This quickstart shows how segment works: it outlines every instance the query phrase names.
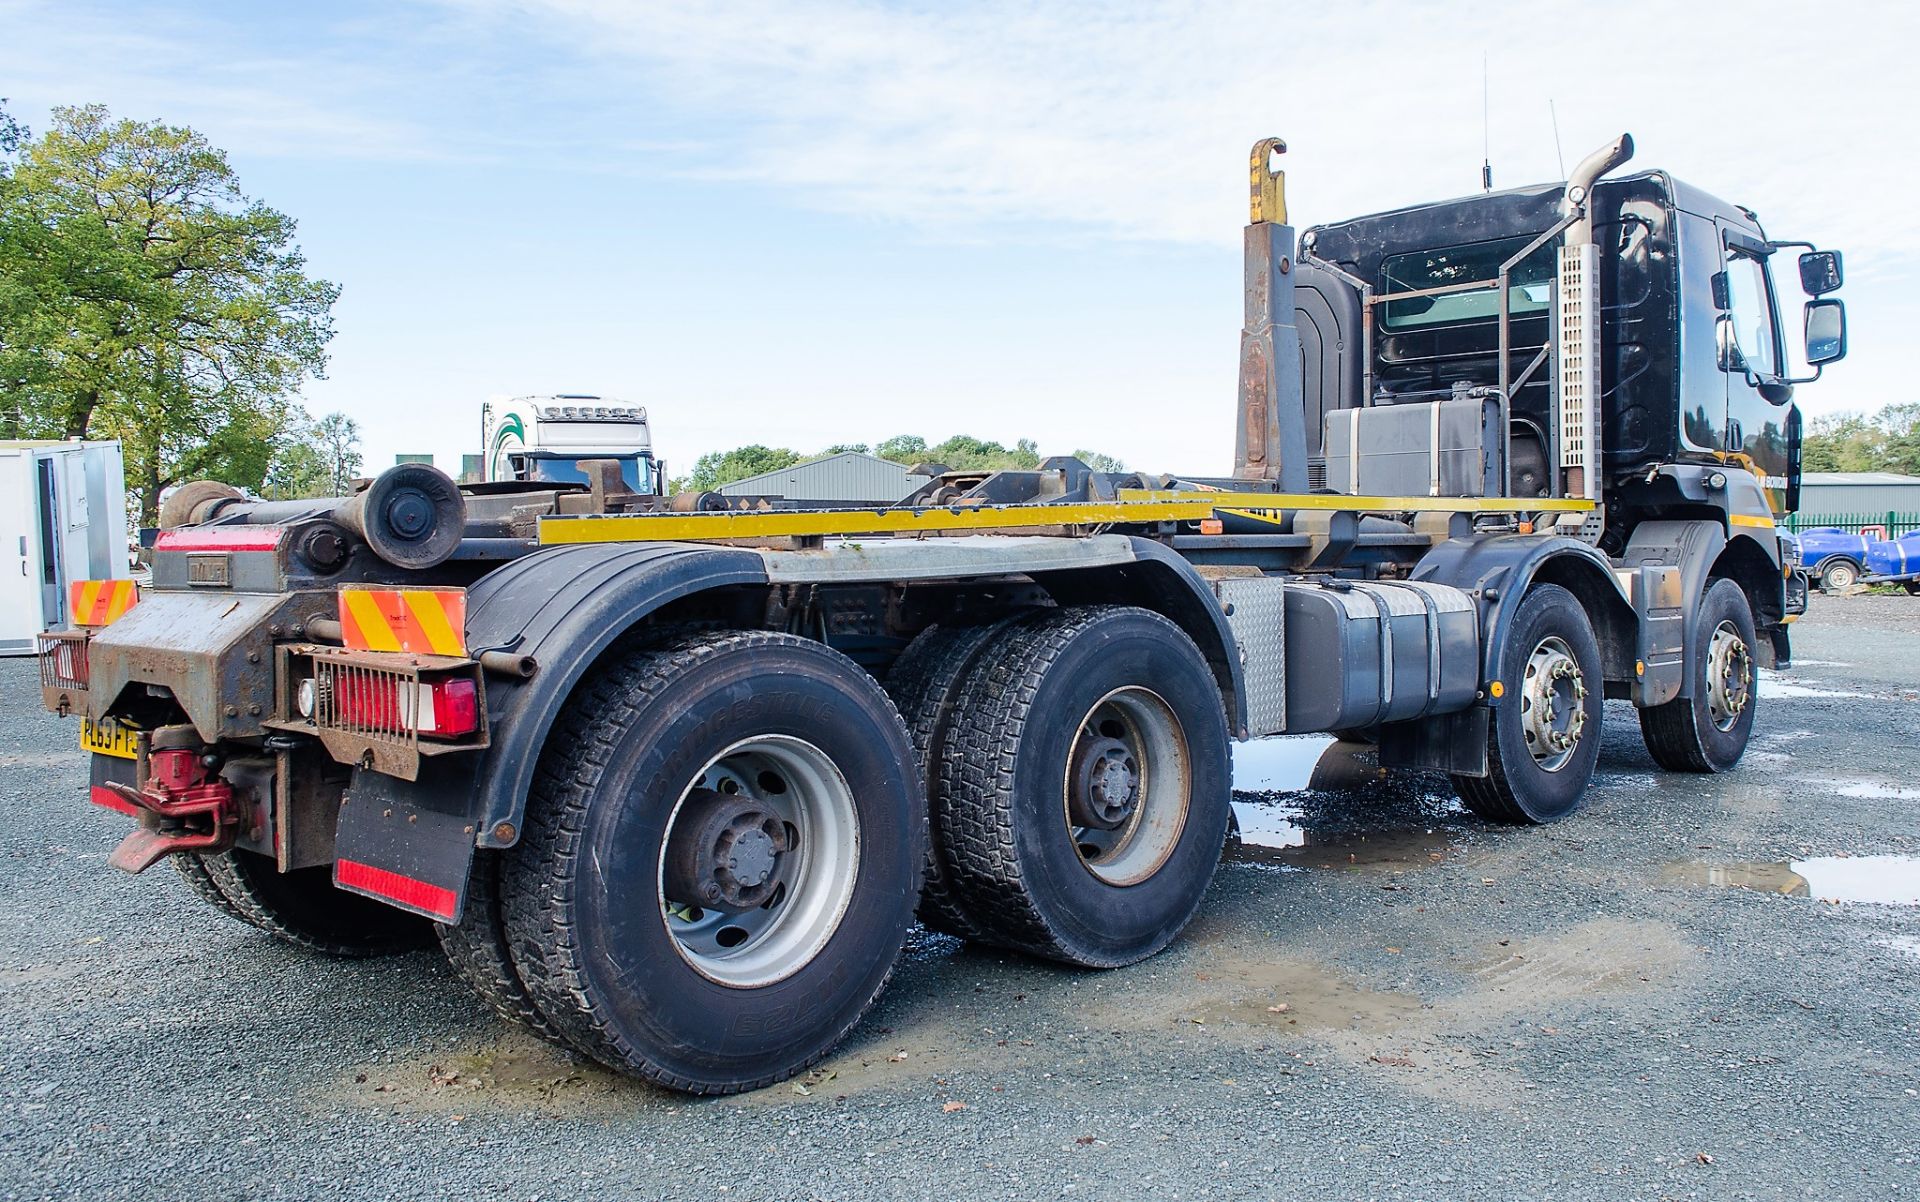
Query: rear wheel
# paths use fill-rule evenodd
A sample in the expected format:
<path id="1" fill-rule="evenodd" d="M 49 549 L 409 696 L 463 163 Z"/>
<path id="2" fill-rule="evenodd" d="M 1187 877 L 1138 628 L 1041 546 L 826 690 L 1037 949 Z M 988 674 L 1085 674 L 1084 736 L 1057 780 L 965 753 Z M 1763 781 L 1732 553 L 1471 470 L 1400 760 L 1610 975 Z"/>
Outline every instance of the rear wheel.
<path id="1" fill-rule="evenodd" d="M 1571 593 L 1557 585 L 1543 584 L 1532 587 L 1520 601 L 1501 652 L 1495 705 L 1491 709 L 1488 742 L 1489 776 L 1453 778 L 1462 799 L 1473 811 L 1490 820 L 1515 823 L 1542 823 L 1559 819 L 1577 807 L 1592 776 L 1599 750 L 1603 692 L 1599 651 L 1588 615 Z"/>
<path id="2" fill-rule="evenodd" d="M 910 928 L 923 865 L 924 806 L 909 735 L 883 690 L 852 661 L 819 644 L 785 635 L 754 632 L 690 635 L 631 651 L 579 686 L 550 739 L 529 798 L 523 840 L 502 865 L 502 915 L 514 967 L 539 1012 L 575 1047 L 617 1069 L 690 1093 L 722 1093 L 755 1088 L 789 1077 L 825 1055 L 860 1019 L 884 987 Z"/>
<path id="3" fill-rule="evenodd" d="M 1910 595 L 1920 596 L 1920 579 L 1905 581 L 1903 585 L 1904 590 Z"/>
<path id="4" fill-rule="evenodd" d="M 1859 568 L 1851 561 L 1837 559 L 1829 561 L 1820 571 L 1820 586 L 1823 591 L 1830 593 L 1841 592 L 1853 586 L 1859 579 Z"/>
<path id="5" fill-rule="evenodd" d="M 1713 773 L 1730 770 L 1742 757 L 1753 728 L 1758 685 L 1755 629 L 1749 600 L 1736 582 L 1723 578 L 1713 580 L 1703 596 L 1688 651 L 1691 695 L 1639 711 L 1643 738 L 1650 753 L 1661 767 L 1672 772 Z"/>
<path id="6" fill-rule="evenodd" d="M 1229 740 L 1218 686 L 1204 657 L 1183 630 L 1156 614 L 1131 607 L 1069 609 L 1025 619 L 1003 633 L 969 673 L 936 801 L 955 889 L 993 941 L 1051 959 L 1087 967 L 1111 967 L 1138 961 L 1166 946 L 1195 914 L 1222 851 L 1230 816 Z"/>
<path id="7" fill-rule="evenodd" d="M 537 1007 L 515 967 L 507 941 L 500 906 L 499 879 L 502 856 L 499 852 L 477 852 L 470 874 L 461 920 L 458 924 L 435 924 L 435 933 L 454 973 L 500 1016 L 520 1024 L 555 1042 L 563 1038 Z"/>
<path id="8" fill-rule="evenodd" d="M 330 867 L 317 865 L 281 874 L 269 857 L 235 848 L 223 853 L 197 857 L 209 881 L 227 901 L 230 913 L 294 945 L 334 956 L 354 958 L 402 953 L 431 945 L 433 938 L 431 921 L 333 886 Z"/>
<path id="9" fill-rule="evenodd" d="M 1006 623 L 977 626 L 932 627 L 919 635 L 897 661 L 885 685 L 908 727 L 927 789 L 930 821 L 926 874 L 917 913 L 923 925 L 965 939 L 979 940 L 986 934 L 968 914 L 964 902 L 952 889 L 951 870 L 940 851 L 945 844 L 938 807 L 932 796 L 941 787 L 941 766 L 949 757 L 949 732 L 967 670 L 998 635 Z"/>

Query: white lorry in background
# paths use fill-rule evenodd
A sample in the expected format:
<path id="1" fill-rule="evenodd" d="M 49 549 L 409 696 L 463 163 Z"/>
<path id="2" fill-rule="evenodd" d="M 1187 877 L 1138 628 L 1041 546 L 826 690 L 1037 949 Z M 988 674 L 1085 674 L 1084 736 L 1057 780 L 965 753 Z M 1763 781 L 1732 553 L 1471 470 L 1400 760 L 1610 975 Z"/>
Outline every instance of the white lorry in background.
<path id="1" fill-rule="evenodd" d="M 585 484 L 588 480 L 581 461 L 611 458 L 622 462 L 622 474 L 629 488 L 642 495 L 664 491 L 665 467 L 654 458 L 646 408 L 610 398 L 578 393 L 490 398 L 482 408 L 483 481 L 490 482 L 539 480 Z"/>

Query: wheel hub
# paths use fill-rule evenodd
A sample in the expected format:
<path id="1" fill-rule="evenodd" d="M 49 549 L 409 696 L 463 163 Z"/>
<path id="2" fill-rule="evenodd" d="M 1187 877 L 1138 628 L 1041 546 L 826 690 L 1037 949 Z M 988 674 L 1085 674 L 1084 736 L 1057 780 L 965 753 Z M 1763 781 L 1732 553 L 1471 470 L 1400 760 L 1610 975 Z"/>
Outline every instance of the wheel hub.
<path id="1" fill-rule="evenodd" d="M 1730 622 L 1722 622 L 1714 633 L 1709 645 L 1707 678 L 1709 715 L 1716 728 L 1722 731 L 1731 730 L 1752 701 L 1751 681 L 1753 677 L 1751 652 L 1746 642 Z"/>
<path id="2" fill-rule="evenodd" d="M 1542 641 L 1528 658 L 1521 690 L 1522 729 L 1529 752 L 1539 766 L 1548 771 L 1556 771 L 1572 759 L 1583 735 L 1587 719 L 1587 689 L 1582 671 L 1570 648 L 1556 636 Z"/>
<path id="3" fill-rule="evenodd" d="M 784 822 L 755 797 L 699 788 L 689 795 L 666 850 L 664 885 L 668 899 L 688 906 L 722 906 L 732 909 L 749 909 L 767 902 L 775 893 L 782 854 L 790 850 L 790 839 Z"/>
<path id="4" fill-rule="evenodd" d="M 1074 782 L 1069 801 L 1071 815 L 1077 825 L 1102 830 L 1116 830 L 1125 825 L 1137 803 L 1140 789 L 1140 775 L 1137 760 L 1127 744 L 1115 737 L 1083 738 L 1077 748 L 1072 778 Z"/>

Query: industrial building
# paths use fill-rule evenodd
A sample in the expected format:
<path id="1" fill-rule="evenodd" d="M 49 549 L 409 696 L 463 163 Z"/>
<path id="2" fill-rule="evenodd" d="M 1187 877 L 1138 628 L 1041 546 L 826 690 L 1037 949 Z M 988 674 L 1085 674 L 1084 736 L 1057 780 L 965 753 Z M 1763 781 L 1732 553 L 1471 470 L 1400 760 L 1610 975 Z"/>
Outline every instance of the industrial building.
<path id="1" fill-rule="evenodd" d="M 728 496 L 774 498 L 815 502 L 846 502 L 852 504 L 893 504 L 926 483 L 929 477 L 911 473 L 905 465 L 863 453 L 845 452 L 753 476 L 721 486 L 717 491 Z"/>
<path id="2" fill-rule="evenodd" d="M 1804 473 L 1799 509 L 1791 525 L 1796 529 L 1828 527 L 1856 530 L 1863 526 L 1883 525 L 1891 536 L 1920 528 L 1920 477 L 1886 472 Z"/>

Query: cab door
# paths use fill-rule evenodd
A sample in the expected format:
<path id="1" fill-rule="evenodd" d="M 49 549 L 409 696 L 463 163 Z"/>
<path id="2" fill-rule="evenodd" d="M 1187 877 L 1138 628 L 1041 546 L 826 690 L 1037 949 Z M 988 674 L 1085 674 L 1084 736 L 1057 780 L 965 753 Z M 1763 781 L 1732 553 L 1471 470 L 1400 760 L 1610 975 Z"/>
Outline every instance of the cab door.
<path id="1" fill-rule="evenodd" d="M 1784 512 L 1791 464 L 1792 388 L 1787 383 L 1778 305 L 1769 267 L 1772 249 L 1752 231 L 1720 219 L 1716 221 L 1722 249 L 1721 273 L 1715 286 L 1715 300 L 1722 313 L 1716 333 L 1718 356 L 1726 388 L 1723 457 L 1760 476 L 1775 512 Z"/>

